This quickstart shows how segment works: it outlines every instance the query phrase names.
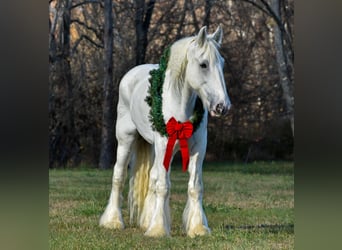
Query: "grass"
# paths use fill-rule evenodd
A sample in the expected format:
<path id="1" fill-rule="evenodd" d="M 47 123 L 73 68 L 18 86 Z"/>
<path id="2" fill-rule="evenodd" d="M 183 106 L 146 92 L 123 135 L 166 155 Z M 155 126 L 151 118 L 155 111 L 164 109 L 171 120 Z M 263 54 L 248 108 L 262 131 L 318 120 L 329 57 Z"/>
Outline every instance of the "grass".
<path id="1" fill-rule="evenodd" d="M 122 231 L 104 229 L 98 226 L 98 220 L 106 205 L 110 192 L 112 171 L 103 171 L 85 168 L 70 170 L 49 170 L 49 241 L 50 249 L 214 249 L 294 249 L 294 190 L 293 163 L 281 162 L 268 163 L 262 162 L 248 164 L 205 164 L 203 169 L 204 197 L 203 205 L 212 231 L 211 235 L 192 239 L 186 236 L 182 229 L 182 214 L 186 200 L 188 174 L 182 172 L 180 166 L 175 166 L 171 174 L 171 198 L 170 202 L 172 217 L 171 237 L 167 237 L 154 239 L 143 236 L 144 231 L 128 224 L 127 194 L 128 190 L 127 180 L 124 192 L 123 216 L 126 223 L 126 229 Z"/>

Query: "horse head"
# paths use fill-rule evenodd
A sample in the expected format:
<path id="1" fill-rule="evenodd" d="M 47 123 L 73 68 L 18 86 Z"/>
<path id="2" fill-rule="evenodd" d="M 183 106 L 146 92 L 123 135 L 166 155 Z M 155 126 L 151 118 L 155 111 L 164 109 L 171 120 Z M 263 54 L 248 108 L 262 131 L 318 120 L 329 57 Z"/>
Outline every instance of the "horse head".
<path id="1" fill-rule="evenodd" d="M 208 110 L 211 116 L 220 116 L 226 114 L 231 105 L 229 97 L 227 93 L 223 72 L 224 60 L 218 50 L 222 41 L 222 29 L 220 25 L 213 34 L 207 34 L 206 25 L 200 29 L 200 30 L 197 36 L 194 37 L 189 46 L 187 52 L 186 80 L 190 86 L 198 95 Z"/>

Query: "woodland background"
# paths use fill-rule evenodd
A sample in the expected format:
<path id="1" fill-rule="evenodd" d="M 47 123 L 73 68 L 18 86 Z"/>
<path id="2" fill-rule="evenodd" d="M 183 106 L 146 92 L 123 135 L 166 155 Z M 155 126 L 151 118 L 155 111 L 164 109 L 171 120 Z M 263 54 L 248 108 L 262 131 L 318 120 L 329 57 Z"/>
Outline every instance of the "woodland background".
<path id="1" fill-rule="evenodd" d="M 124 0 L 120 1 L 102 0 L 49 0 L 49 167 L 78 166 L 84 164 L 102 168 L 110 168 L 115 160 L 115 120 L 119 81 L 130 68 L 143 63 L 158 63 L 164 48 L 180 38 L 196 34 L 204 24 L 212 34 L 220 23 L 224 33 L 223 42 L 220 51 L 225 60 L 225 78 L 232 106 L 228 115 L 222 118 L 209 118 L 208 131 L 208 143 L 206 161 L 240 161 L 247 162 L 257 160 L 293 160 L 294 117 L 294 51 L 293 47 L 294 0 L 229 0 L 225 1 L 203 0 L 158 1 L 148 0 Z"/>

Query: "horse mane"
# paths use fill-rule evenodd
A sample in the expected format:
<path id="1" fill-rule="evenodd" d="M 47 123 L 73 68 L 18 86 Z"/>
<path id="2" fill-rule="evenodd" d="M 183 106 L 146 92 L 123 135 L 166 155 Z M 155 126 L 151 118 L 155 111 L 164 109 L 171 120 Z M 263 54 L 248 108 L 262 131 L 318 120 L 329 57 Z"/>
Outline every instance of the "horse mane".
<path id="1" fill-rule="evenodd" d="M 188 63 L 187 56 L 187 51 L 190 44 L 196 40 L 196 35 L 191 37 L 187 37 L 179 40 L 172 44 L 170 51 L 170 54 L 168 62 L 167 70 L 169 70 L 171 79 L 171 85 L 180 90 L 183 85 L 185 76 L 185 71 Z M 211 37 L 207 35 L 207 40 L 203 46 L 203 47 L 199 49 L 199 53 L 203 54 L 207 54 L 211 61 L 213 56 L 217 58 L 221 58 L 220 53 L 219 55 L 218 48 L 221 46 Z"/>
<path id="2" fill-rule="evenodd" d="M 184 38 L 177 41 L 173 44 L 172 43 L 167 69 L 170 70 L 171 77 L 172 79 L 177 81 L 178 82 L 183 82 L 185 74 L 185 70 L 187 65 L 187 50 L 191 42 L 194 41 L 194 37 L 187 37 L 189 38 Z"/>

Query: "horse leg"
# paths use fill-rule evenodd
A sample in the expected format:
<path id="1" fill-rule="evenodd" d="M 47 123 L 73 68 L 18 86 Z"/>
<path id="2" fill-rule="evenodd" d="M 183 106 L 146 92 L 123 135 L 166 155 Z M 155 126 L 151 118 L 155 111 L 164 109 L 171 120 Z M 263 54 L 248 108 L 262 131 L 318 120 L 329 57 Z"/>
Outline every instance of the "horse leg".
<path id="1" fill-rule="evenodd" d="M 126 117 L 118 120 L 117 125 L 117 138 L 118 142 L 117 153 L 117 160 L 114 167 L 114 171 L 112 181 L 112 188 L 111 193 L 108 204 L 103 214 L 100 219 L 100 226 L 113 229 L 124 229 L 124 224 L 122 216 L 121 209 L 122 191 L 127 172 L 127 168 L 131 153 L 131 149 L 135 147 L 133 145 L 135 142 L 137 133 L 135 129 L 133 124 L 130 122 L 130 118 Z"/>
<path id="2" fill-rule="evenodd" d="M 202 206 L 203 191 L 202 174 L 202 164 L 204 159 L 206 148 L 206 140 L 203 140 L 199 143 L 198 143 L 191 148 L 191 153 L 189 165 L 188 169 L 190 176 L 188 184 L 188 196 L 187 203 L 185 209 L 183 213 L 183 225 L 188 236 L 193 237 L 197 235 L 205 235 L 210 233 L 210 230 L 208 226 L 207 219 Z M 203 137 L 206 138 L 206 136 Z"/>
<path id="3" fill-rule="evenodd" d="M 163 161 L 166 145 L 166 141 L 155 141 L 155 159 L 152 168 L 150 172 L 150 177 L 149 188 L 144 207 L 143 212 L 144 217 L 142 226 L 147 228 L 145 234 L 147 236 L 153 237 L 170 236 L 170 226 L 171 222 L 170 215 L 169 203 L 170 189 L 170 172 L 171 171 L 167 172 L 163 165 Z"/>

